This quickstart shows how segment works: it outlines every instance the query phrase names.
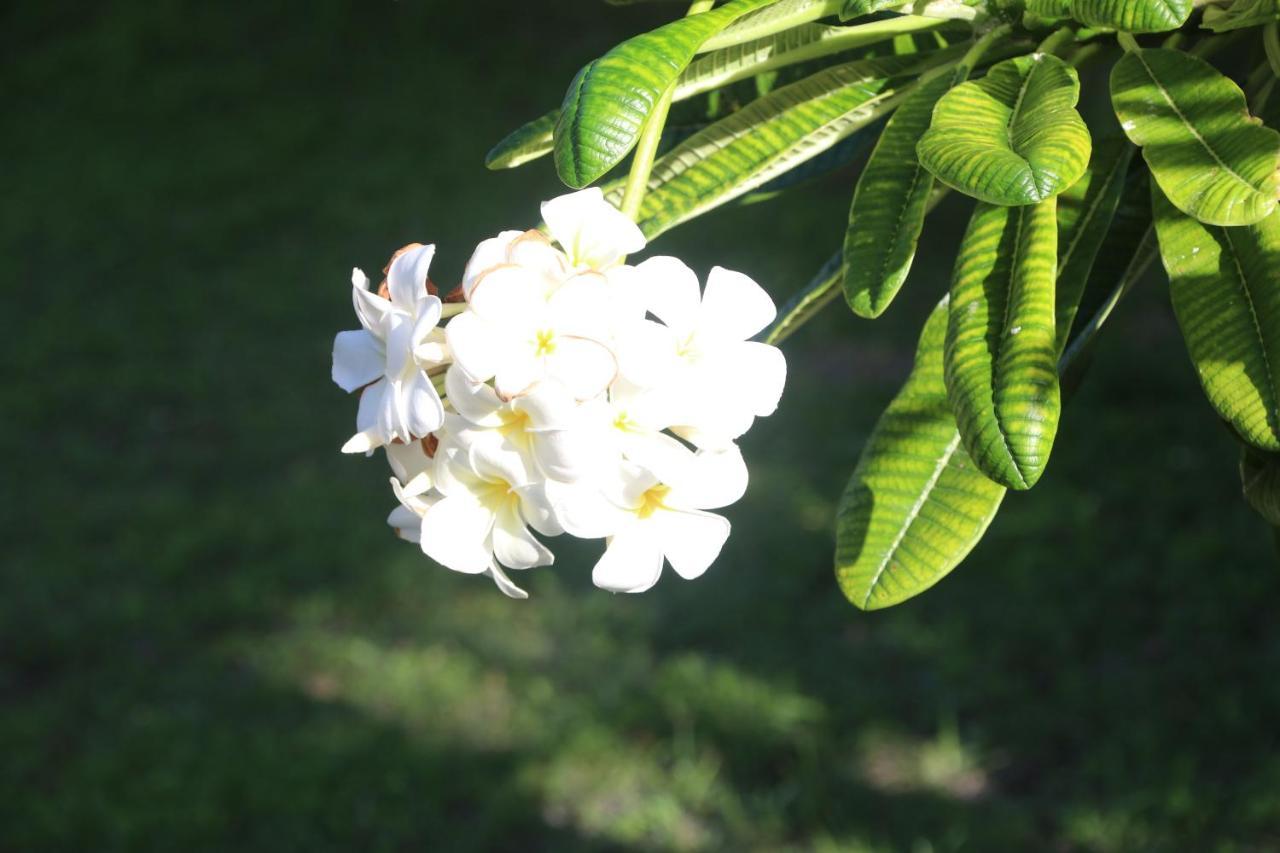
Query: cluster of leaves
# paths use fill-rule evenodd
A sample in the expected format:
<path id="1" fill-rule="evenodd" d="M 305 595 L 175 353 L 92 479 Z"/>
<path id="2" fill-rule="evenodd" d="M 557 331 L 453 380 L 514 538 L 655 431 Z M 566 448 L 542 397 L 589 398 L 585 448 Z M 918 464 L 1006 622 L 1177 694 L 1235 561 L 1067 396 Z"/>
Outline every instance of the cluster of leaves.
<path id="1" fill-rule="evenodd" d="M 1009 489 L 1027 490 L 1039 480 L 1050 457 L 1064 400 L 1079 380 L 1093 341 L 1118 301 L 1158 255 L 1168 276 L 1173 307 L 1206 396 L 1242 445 L 1241 473 L 1246 501 L 1272 524 L 1280 526 L 1280 137 L 1280 3 L 1269 0 L 911 0 L 700 0 L 685 17 L 624 42 L 578 72 L 561 107 L 513 132 L 489 154 L 489 167 L 506 169 L 551 153 L 562 181 L 577 188 L 602 179 L 609 197 L 633 214 L 649 239 L 721 205 L 770 193 L 842 167 L 875 143 L 856 181 L 844 246 L 782 312 L 767 338 L 778 343 L 841 293 L 854 314 L 873 319 L 886 310 L 907 279 L 928 212 L 949 191 L 976 199 L 949 288 L 921 331 L 914 369 L 869 439 L 837 511 L 836 575 L 846 596 L 862 609 L 890 606 L 929 588 L 958 564 L 982 537 Z M 1109 102 L 1085 118 L 1080 109 L 1081 74 L 1109 87 Z M 672 101 L 696 127 L 661 134 Z M 1082 324 L 1074 322 L 1087 292 L 1098 311 Z M 634 151 L 628 176 L 609 176 Z"/>

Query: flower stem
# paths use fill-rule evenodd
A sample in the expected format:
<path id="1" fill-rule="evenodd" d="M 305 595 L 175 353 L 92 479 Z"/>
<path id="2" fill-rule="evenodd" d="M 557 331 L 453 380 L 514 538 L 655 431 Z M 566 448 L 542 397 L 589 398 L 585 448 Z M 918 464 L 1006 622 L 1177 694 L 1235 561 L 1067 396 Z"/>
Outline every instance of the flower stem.
<path id="1" fill-rule="evenodd" d="M 674 82 L 661 95 L 648 116 L 635 150 L 620 206 L 621 211 L 635 222 L 647 187 L 650 173 L 656 157 L 656 153 L 673 95 L 675 86 Z M 685 16 L 693 16 L 713 7 L 714 0 L 694 0 Z"/>
<path id="2" fill-rule="evenodd" d="M 973 44 L 957 64 L 965 69 L 966 74 L 980 62 L 983 55 L 991 45 L 1011 32 L 1011 24 L 1003 24 L 988 31 Z"/>
<path id="3" fill-rule="evenodd" d="M 1116 39 L 1119 45 L 1127 52 L 1136 52 L 1141 48 L 1132 34 L 1124 31 L 1120 31 L 1116 33 Z"/>

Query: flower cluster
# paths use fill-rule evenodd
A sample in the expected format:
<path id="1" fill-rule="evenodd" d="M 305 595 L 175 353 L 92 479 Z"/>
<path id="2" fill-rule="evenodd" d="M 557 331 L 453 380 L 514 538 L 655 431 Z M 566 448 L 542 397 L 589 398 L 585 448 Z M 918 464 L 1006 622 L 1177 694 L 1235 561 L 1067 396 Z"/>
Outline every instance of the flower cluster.
<path id="1" fill-rule="evenodd" d="M 460 287 L 442 301 L 427 274 L 435 247 L 412 244 L 394 255 L 376 292 L 360 270 L 353 270 L 353 301 L 361 329 L 338 333 L 334 343 L 332 379 L 346 392 L 360 392 L 355 432 L 342 449 L 354 453 L 384 449 L 392 469 L 391 486 L 400 503 L 387 522 L 440 564 L 459 572 L 489 575 L 510 597 L 527 597 L 506 572 L 552 564 L 553 554 L 539 538 L 566 534 L 608 542 L 592 576 L 596 585 L 612 591 L 639 592 L 654 586 L 666 561 L 683 578 L 697 578 L 715 561 L 729 533 L 729 521 L 710 511 L 734 503 L 746 490 L 747 470 L 735 442 L 757 418 L 775 411 L 785 380 L 786 364 L 779 349 L 752 340 L 776 315 L 766 292 L 744 274 L 714 267 L 702 289 L 695 273 L 674 257 L 654 257 L 632 266 L 625 257 L 644 248 L 645 239 L 633 222 L 605 201 L 597 188 L 546 201 L 541 210 L 550 238 L 538 231 L 507 231 L 480 243 L 467 265 Z"/>

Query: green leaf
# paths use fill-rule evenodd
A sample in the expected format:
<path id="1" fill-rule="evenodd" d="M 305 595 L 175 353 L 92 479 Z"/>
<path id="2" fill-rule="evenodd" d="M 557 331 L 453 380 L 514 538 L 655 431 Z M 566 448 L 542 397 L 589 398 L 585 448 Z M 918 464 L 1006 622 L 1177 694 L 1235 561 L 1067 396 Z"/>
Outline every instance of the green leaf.
<path id="1" fill-rule="evenodd" d="M 542 156 L 550 151 L 553 145 L 553 132 L 561 111 L 555 109 L 527 123 L 506 136 L 493 147 L 486 156 L 485 163 L 486 167 L 492 170 L 514 168 Z"/>
<path id="2" fill-rule="evenodd" d="M 1244 498 L 1249 505 L 1273 526 L 1280 526 L 1280 457 L 1247 446 L 1242 449 L 1240 465 L 1240 473 Z"/>
<path id="3" fill-rule="evenodd" d="M 837 14 L 845 0 L 778 0 L 773 3 L 743 16 L 704 42 L 698 51 L 708 52 L 767 37 L 795 27 Z"/>
<path id="4" fill-rule="evenodd" d="M 1125 185 L 1125 178 L 1134 149 L 1124 138 L 1114 138 L 1103 142 L 1094 148 L 1090 164 L 1083 177 L 1057 198 L 1059 252 L 1056 291 L 1057 348 L 1060 353 L 1064 347 L 1097 255 L 1111 228 Z"/>
<path id="5" fill-rule="evenodd" d="M 1176 30 L 1186 22 L 1194 6 L 1193 0 L 1070 0 L 1071 17 L 1088 26 L 1120 30 L 1132 33 L 1150 33 Z"/>
<path id="6" fill-rule="evenodd" d="M 1280 451 L 1280 227 L 1280 211 L 1251 226 L 1227 228 L 1205 225 L 1179 212 L 1158 189 L 1153 188 L 1152 201 L 1163 264 L 1170 278 L 1171 300 L 1191 357 L 1210 403 L 1246 442 L 1266 451 Z"/>
<path id="7" fill-rule="evenodd" d="M 925 590 L 949 573 L 977 544 L 997 511 L 1007 489 L 984 476 L 974 465 L 961 444 L 943 382 L 943 353 L 949 302 L 945 297 L 926 322 L 915 356 L 915 366 L 907 382 L 879 420 L 846 487 L 837 512 L 836 577 L 845 596 L 860 609 L 877 609 L 896 604 Z"/>
<path id="8" fill-rule="evenodd" d="M 845 21 L 862 17 L 880 11 L 903 5 L 908 0 L 847 0 L 839 14 L 840 20 Z"/>
<path id="9" fill-rule="evenodd" d="M 1237 0 L 1226 7 L 1208 5 L 1204 10 L 1201 27 L 1216 32 L 1222 32 L 1274 23 L 1280 19 L 1280 3 L 1275 0 Z"/>
<path id="10" fill-rule="evenodd" d="M 790 298 L 779 310 L 775 322 L 760 336 L 764 343 L 779 345 L 834 299 L 840 291 L 839 286 L 843 278 L 842 259 L 841 253 L 836 252 L 823 266 L 807 285 Z"/>
<path id="11" fill-rule="evenodd" d="M 1154 178 L 1174 207 L 1209 225 L 1249 225 L 1267 217 L 1276 207 L 1280 183 L 1280 133 L 1258 124 L 1248 113 L 1245 98 L 1238 86 L 1204 61 L 1179 51 L 1164 49 L 1143 49 L 1126 53 L 1115 65 L 1109 82 L 1114 110 L 1130 140 L 1140 146 Z"/>
<path id="12" fill-rule="evenodd" d="M 753 190 L 777 176 L 818 155 L 877 118 L 897 103 L 894 81 L 956 54 L 958 49 L 950 48 L 932 54 L 864 60 L 835 66 L 777 90 L 694 135 L 661 158 L 653 168 L 637 222 L 650 240 L 672 227 Z M 619 200 L 621 190 L 616 188 L 605 195 Z"/>
<path id="13" fill-rule="evenodd" d="M 953 276 L 945 362 L 947 388 L 965 448 L 987 476 L 1011 489 L 1031 488 L 1044 470 L 1056 432 L 1060 409 L 1055 320 L 1055 278 L 1057 254 L 1057 233 L 1054 198 L 1036 205 L 1012 208 L 982 203 L 976 208 L 962 243 Z"/>
<path id="14" fill-rule="evenodd" d="M 886 309 L 908 276 L 924 221 L 927 203 L 934 186 L 932 175 L 919 164 L 915 150 L 917 141 L 928 127 L 936 102 L 954 85 L 965 78 L 966 72 L 962 68 L 925 82 L 904 101 L 889 120 L 858 181 L 852 202 L 844 245 L 844 295 L 855 315 L 875 319 Z"/>
<path id="15" fill-rule="evenodd" d="M 556 168 L 563 182 L 578 189 L 592 183 L 623 159 L 634 147 L 653 107 L 676 80 L 705 41 L 741 16 L 774 0 L 733 0 L 725 5 L 669 23 L 655 30 L 629 39 L 583 68 L 569 86 L 554 133 Z"/>
<path id="16" fill-rule="evenodd" d="M 918 144 L 919 161 L 941 182 L 987 203 L 1007 205 L 1028 205 L 1052 198 L 1080 178 L 1089 160 L 1091 144 L 1087 127 L 1075 108 L 1080 93 L 1076 70 L 1050 54 L 1033 54 L 1001 62 L 993 67 L 984 79 L 958 85 L 938 101 L 930 128 Z"/>

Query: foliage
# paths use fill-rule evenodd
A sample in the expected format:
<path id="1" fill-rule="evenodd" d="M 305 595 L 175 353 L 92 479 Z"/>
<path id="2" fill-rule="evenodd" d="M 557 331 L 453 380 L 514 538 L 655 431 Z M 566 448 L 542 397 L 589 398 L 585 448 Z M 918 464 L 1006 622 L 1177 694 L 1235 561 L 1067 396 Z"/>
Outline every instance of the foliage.
<path id="1" fill-rule="evenodd" d="M 1008 488 L 1024 490 L 1036 485 L 1051 458 L 1062 406 L 1062 373 L 1074 387 L 1088 365 L 1094 336 L 1149 262 L 1157 238 L 1179 324 L 1209 401 L 1244 445 L 1249 503 L 1272 520 L 1271 478 L 1255 475 L 1257 453 L 1280 451 L 1280 136 L 1249 108 L 1273 120 L 1280 61 L 1276 6 L 1268 0 L 1216 0 L 1196 11 L 1188 0 L 1003 0 L 936 3 L 735 0 L 723 5 L 695 2 L 686 18 L 621 44 L 572 82 L 554 136 L 558 171 L 572 186 L 600 177 L 645 133 L 646 105 L 700 77 L 699 95 L 795 56 L 799 79 L 732 110 L 654 161 L 662 115 L 657 114 L 648 146 L 642 138 L 628 178 L 610 183 L 610 197 L 653 237 L 756 189 L 791 172 L 848 136 L 875 132 L 879 139 L 855 182 L 843 249 L 786 308 L 767 339 L 779 342 L 811 319 L 841 291 L 855 315 L 882 316 L 908 279 L 928 212 L 948 189 L 977 201 L 959 250 L 949 290 L 920 337 L 915 369 L 866 445 L 837 514 L 836 576 L 859 608 L 882 607 L 916 595 L 950 571 L 980 540 Z M 946 24 L 948 47 L 915 53 L 922 18 Z M 1073 338 L 1072 328 L 1082 302 L 1100 310 Z M 545 133 L 546 117 L 516 134 Z M 813 66 L 821 55 L 840 63 Z"/>

